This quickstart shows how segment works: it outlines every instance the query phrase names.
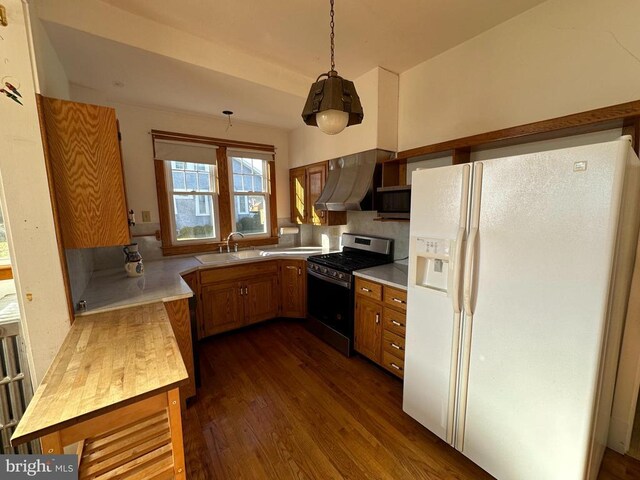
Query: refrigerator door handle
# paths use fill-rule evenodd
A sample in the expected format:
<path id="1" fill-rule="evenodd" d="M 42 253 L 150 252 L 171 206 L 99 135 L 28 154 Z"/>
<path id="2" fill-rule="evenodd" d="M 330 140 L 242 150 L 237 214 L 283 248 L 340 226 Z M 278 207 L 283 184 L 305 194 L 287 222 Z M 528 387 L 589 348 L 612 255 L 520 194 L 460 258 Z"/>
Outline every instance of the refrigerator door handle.
<path id="1" fill-rule="evenodd" d="M 478 236 L 482 189 L 483 164 L 479 161 L 474 167 L 473 194 L 471 205 L 471 213 L 470 230 L 467 247 L 464 270 L 464 282 L 463 293 L 465 313 L 470 316 L 473 315 L 473 292 L 475 272 L 475 260 L 477 249 L 477 240 Z"/>
<path id="2" fill-rule="evenodd" d="M 455 256 L 454 258 L 455 266 L 452 289 L 452 300 L 454 313 L 458 314 L 461 313 L 460 288 L 462 272 L 463 260 L 462 256 L 464 240 L 464 237 L 466 229 L 464 226 L 460 226 L 456 237 Z"/>
<path id="3" fill-rule="evenodd" d="M 470 233 L 467 248 L 465 267 L 463 296 L 464 298 L 464 306 L 465 312 L 469 315 L 473 315 L 472 295 L 473 286 L 475 255 L 477 246 L 478 228 L 473 226 Z"/>

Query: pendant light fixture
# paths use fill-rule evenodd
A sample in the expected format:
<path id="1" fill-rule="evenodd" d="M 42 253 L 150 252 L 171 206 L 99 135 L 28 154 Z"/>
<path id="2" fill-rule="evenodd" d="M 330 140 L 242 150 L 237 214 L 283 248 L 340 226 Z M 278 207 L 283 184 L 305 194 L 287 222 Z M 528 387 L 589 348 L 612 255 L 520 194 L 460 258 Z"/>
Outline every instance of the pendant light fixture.
<path id="1" fill-rule="evenodd" d="M 364 116 L 361 104 L 353 82 L 340 77 L 335 69 L 334 52 L 334 0 L 330 0 L 330 24 L 331 32 L 330 36 L 331 48 L 331 70 L 318 76 L 316 82 L 312 85 L 301 116 L 307 125 L 317 126 L 326 134 L 333 135 L 341 132 L 348 126 L 360 124 Z M 322 76 L 327 78 L 321 80 Z"/>

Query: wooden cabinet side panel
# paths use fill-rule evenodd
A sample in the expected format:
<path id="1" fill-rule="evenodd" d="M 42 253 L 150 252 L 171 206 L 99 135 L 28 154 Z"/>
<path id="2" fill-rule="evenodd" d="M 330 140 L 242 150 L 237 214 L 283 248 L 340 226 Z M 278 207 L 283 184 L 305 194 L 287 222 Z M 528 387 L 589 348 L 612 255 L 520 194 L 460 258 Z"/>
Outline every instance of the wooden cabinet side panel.
<path id="1" fill-rule="evenodd" d="M 368 300 L 358 295 L 356 299 L 355 326 L 355 350 L 374 361 L 381 364 L 382 334 L 382 307 L 378 304 Z"/>
<path id="2" fill-rule="evenodd" d="M 42 103 L 46 134 L 63 240 L 65 248 L 85 248 L 128 244 L 130 240 L 123 176 L 115 111 L 110 108 L 64 101 L 44 97 Z"/>
<path id="3" fill-rule="evenodd" d="M 191 398 L 196 395 L 195 376 L 195 366 L 194 362 L 192 338 L 189 305 L 188 299 L 181 299 L 164 303 L 178 345 L 189 376 L 189 382 L 180 388 L 180 394 L 183 399 Z"/>
<path id="4" fill-rule="evenodd" d="M 202 317 L 204 335 L 207 336 L 241 327 L 243 324 L 244 313 L 243 304 L 243 297 L 239 291 L 244 286 L 239 282 L 230 282 L 211 285 L 202 287 Z"/>

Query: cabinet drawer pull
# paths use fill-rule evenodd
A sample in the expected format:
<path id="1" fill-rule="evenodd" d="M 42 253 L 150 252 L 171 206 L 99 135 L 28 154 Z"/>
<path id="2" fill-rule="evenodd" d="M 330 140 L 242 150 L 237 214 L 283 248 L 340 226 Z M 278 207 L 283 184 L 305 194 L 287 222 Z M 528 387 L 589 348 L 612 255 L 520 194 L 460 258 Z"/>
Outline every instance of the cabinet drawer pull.
<path id="1" fill-rule="evenodd" d="M 364 287 L 361 287 L 361 290 L 367 292 L 371 292 L 372 290 L 368 288 Z"/>
<path id="2" fill-rule="evenodd" d="M 302 272 L 302 271 L 301 267 L 298 267 L 298 276 L 301 276 Z"/>
<path id="3" fill-rule="evenodd" d="M 403 350 L 401 349 L 403 348 L 398 345 L 392 342 L 391 342 L 390 346 L 398 350 Z"/>
<path id="4" fill-rule="evenodd" d="M 239 292 L 242 297 L 243 293 L 243 287 L 241 287 L 243 286 L 239 287 L 240 292 Z"/>
<path id="5" fill-rule="evenodd" d="M 244 294 L 247 295 L 248 295 L 248 287 L 245 287 L 244 290 Z"/>
<path id="6" fill-rule="evenodd" d="M 404 303 L 406 302 L 401 299 L 394 297 L 393 296 L 392 301 L 403 304 Z"/>
<path id="7" fill-rule="evenodd" d="M 403 325 L 403 324 L 395 320 L 392 320 L 392 324 L 394 324 L 394 325 L 402 327 Z"/>
<path id="8" fill-rule="evenodd" d="M 391 368 L 392 367 L 399 371 L 400 371 L 403 369 L 394 363 L 392 361 L 390 364 Z"/>
<path id="9" fill-rule="evenodd" d="M 290 266 L 286 266 L 287 269 L 296 269 L 297 267 L 289 265 Z"/>
<path id="10" fill-rule="evenodd" d="M 378 313 L 376 313 L 375 320 L 376 324 L 379 324 L 380 322 L 380 314 Z"/>

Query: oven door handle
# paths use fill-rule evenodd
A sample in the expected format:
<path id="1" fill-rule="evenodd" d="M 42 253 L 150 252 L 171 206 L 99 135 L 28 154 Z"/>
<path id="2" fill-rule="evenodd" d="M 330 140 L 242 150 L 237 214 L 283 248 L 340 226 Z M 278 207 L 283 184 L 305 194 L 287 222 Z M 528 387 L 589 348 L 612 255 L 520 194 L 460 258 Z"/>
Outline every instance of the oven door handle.
<path id="1" fill-rule="evenodd" d="M 319 279 L 342 287 L 348 289 L 352 288 L 351 287 L 350 283 L 348 282 L 336 279 L 319 274 L 308 269 L 307 272 L 308 274 L 313 276 Z"/>

